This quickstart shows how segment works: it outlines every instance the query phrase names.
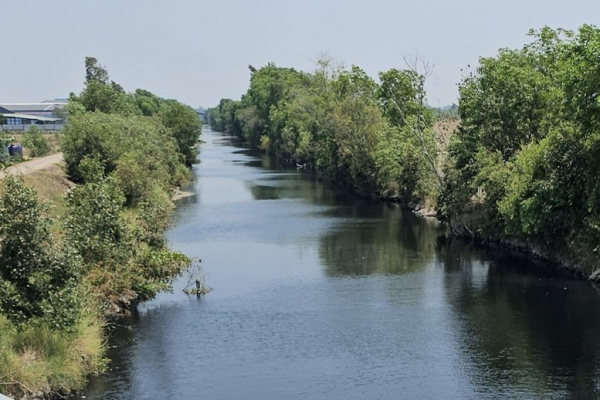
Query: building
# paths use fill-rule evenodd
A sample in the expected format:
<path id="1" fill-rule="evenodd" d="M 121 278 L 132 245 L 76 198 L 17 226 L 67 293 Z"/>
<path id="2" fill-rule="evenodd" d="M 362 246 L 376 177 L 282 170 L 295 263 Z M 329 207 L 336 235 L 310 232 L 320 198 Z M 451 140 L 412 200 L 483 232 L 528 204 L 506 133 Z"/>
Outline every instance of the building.
<path id="1" fill-rule="evenodd" d="M 42 130 L 49 131 L 61 130 L 65 121 L 60 111 L 66 104 L 66 100 L 58 99 L 56 100 L 49 100 L 39 103 L 4 103 L 0 104 L 0 117 L 2 117 L 2 125 L 0 125 L 2 130 L 19 131 L 25 131 L 35 126 Z"/>
<path id="2" fill-rule="evenodd" d="M 57 99 L 55 100 L 47 100 L 37 103 L 0 103 L 0 107 L 1 107 L 15 113 L 31 115 L 37 115 L 47 117 L 57 117 L 56 112 L 64 107 L 67 103 L 67 99 Z"/>

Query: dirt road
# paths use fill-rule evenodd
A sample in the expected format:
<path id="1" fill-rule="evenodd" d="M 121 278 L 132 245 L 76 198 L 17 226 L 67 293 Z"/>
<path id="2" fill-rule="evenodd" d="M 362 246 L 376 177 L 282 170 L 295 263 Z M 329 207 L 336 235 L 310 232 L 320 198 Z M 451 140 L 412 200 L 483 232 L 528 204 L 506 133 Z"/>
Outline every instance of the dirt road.
<path id="1" fill-rule="evenodd" d="M 64 159 L 62 153 L 57 153 L 51 155 L 34 159 L 9 167 L 4 170 L 0 171 L 0 179 L 2 179 L 7 175 L 17 175 L 21 174 L 25 175 L 35 171 L 40 170 L 52 165 L 60 163 Z"/>

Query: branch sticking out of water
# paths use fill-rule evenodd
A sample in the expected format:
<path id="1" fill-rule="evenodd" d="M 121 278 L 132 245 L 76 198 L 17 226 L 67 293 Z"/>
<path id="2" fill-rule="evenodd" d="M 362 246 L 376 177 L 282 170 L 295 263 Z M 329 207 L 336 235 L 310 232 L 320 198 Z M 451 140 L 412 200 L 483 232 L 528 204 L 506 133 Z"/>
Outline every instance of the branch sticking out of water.
<path id="1" fill-rule="evenodd" d="M 194 259 L 191 264 L 187 271 L 188 277 L 188 281 L 186 285 L 183 290 L 183 292 L 189 295 L 196 295 L 198 298 L 208 293 L 212 289 L 206 285 L 205 282 L 204 276 L 202 272 L 201 261 L 200 259 Z"/>

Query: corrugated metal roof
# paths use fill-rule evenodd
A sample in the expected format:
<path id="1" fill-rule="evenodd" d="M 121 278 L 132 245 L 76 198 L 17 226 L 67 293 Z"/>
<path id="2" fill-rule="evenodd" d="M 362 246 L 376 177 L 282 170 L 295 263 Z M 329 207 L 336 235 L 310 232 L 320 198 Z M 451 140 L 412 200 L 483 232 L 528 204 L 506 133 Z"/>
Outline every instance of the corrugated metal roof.
<path id="1" fill-rule="evenodd" d="M 41 102 L 43 103 L 54 103 L 64 105 L 66 105 L 68 101 L 68 98 L 56 98 L 58 99 L 50 100 L 45 100 Z"/>
<path id="2" fill-rule="evenodd" d="M 8 110 L 15 112 L 52 112 L 55 108 L 64 106 L 64 103 L 0 103 L 0 107 L 2 107 Z"/>
<path id="3" fill-rule="evenodd" d="M 25 114 L 21 113 L 12 113 L 10 114 L 0 114 L 1 115 L 6 118 L 18 118 L 32 120 L 36 120 L 44 122 L 55 122 L 63 120 L 60 118 L 46 117 L 42 116 Z"/>

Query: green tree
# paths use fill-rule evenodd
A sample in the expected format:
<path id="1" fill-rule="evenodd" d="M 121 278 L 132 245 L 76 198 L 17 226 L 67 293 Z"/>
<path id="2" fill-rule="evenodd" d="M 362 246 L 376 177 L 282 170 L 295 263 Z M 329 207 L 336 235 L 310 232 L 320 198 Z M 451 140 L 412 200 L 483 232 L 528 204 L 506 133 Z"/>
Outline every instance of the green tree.
<path id="1" fill-rule="evenodd" d="M 85 62 L 86 76 L 85 87 L 80 96 L 70 95 L 70 101 L 78 102 L 82 104 L 87 111 L 97 111 L 107 113 L 118 113 L 126 115 L 131 115 L 140 114 L 133 96 L 127 94 L 119 84 L 109 80 L 109 76 L 107 70 L 99 64 L 96 58 L 92 57 L 86 57 Z"/>
<path id="2" fill-rule="evenodd" d="M 68 193 L 67 200 L 69 211 L 65 222 L 66 234 L 67 239 L 72 243 L 88 266 L 109 261 L 113 263 L 122 264 L 126 262 L 129 256 L 125 244 L 127 240 L 125 224 L 120 215 L 126 199 L 123 194 L 111 179 L 79 185 Z"/>
<path id="3" fill-rule="evenodd" d="M 135 204 L 142 194 L 135 188 L 150 189 L 145 182 L 152 181 L 166 189 L 170 184 L 179 184 L 182 174 L 183 163 L 178 151 L 178 145 L 160 119 L 137 116 L 124 116 L 116 114 L 90 113 L 82 113 L 71 116 L 69 125 L 64 129 L 62 148 L 65 157 L 67 174 L 76 182 L 85 182 L 80 162 L 89 157 L 97 159 L 103 167 L 103 177 L 115 173 L 129 204 Z M 132 170 L 123 169 L 125 162 Z M 124 179 L 131 179 L 127 183 Z M 136 174 L 130 173 L 136 170 Z"/>
<path id="4" fill-rule="evenodd" d="M 34 320 L 43 321 L 55 329 L 70 329 L 78 318 L 81 301 L 78 290 L 81 266 L 80 258 L 67 246 L 56 244 L 55 239 L 49 230 L 49 221 L 43 206 L 38 201 L 34 190 L 26 186 L 20 178 L 6 177 L 4 184 L 4 191 L 0 201 L 0 309 L 5 316 L 18 325 Z"/>
<path id="5" fill-rule="evenodd" d="M 439 189 L 444 185 L 443 176 L 438 166 L 438 151 L 433 129 L 433 117 L 431 111 L 426 105 L 425 80 L 431 72 L 430 67 L 422 60 L 417 59 L 413 62 L 406 60 L 409 68 L 402 71 L 395 69 L 380 73 L 380 84 L 379 96 L 384 113 L 393 125 L 412 135 L 419 145 L 421 153 L 430 167 L 430 173 L 435 176 Z M 417 69 L 419 61 L 423 66 L 424 73 L 420 74 Z"/>
<path id="6" fill-rule="evenodd" d="M 196 159 L 196 153 L 194 145 L 198 142 L 201 130 L 201 122 L 195 110 L 191 107 L 173 100 L 162 101 L 161 107 L 159 111 L 159 115 L 163 124 L 168 128 L 170 134 L 175 140 L 178 147 L 178 151 L 183 157 L 184 161 L 187 165 L 191 165 Z"/>
<path id="7" fill-rule="evenodd" d="M 109 84 L 109 76 L 107 71 L 105 67 L 99 64 L 98 60 L 94 57 L 85 57 L 86 84 L 94 81 L 103 84 Z"/>
<path id="8" fill-rule="evenodd" d="M 597 268 L 600 236 L 600 185 L 597 178 L 599 173 L 600 123 L 597 94 L 600 87 L 598 55 L 600 48 L 600 30 L 584 24 L 577 33 L 547 28 L 531 32 L 534 41 L 518 50 L 501 50 L 497 57 L 483 58 L 477 71 L 466 78 L 460 87 L 459 111 L 462 125 L 449 146 L 449 166 L 446 171 L 446 183 L 439 201 L 443 212 L 448 219 L 467 220 L 482 235 L 517 237 L 572 258 L 592 272 Z"/>

